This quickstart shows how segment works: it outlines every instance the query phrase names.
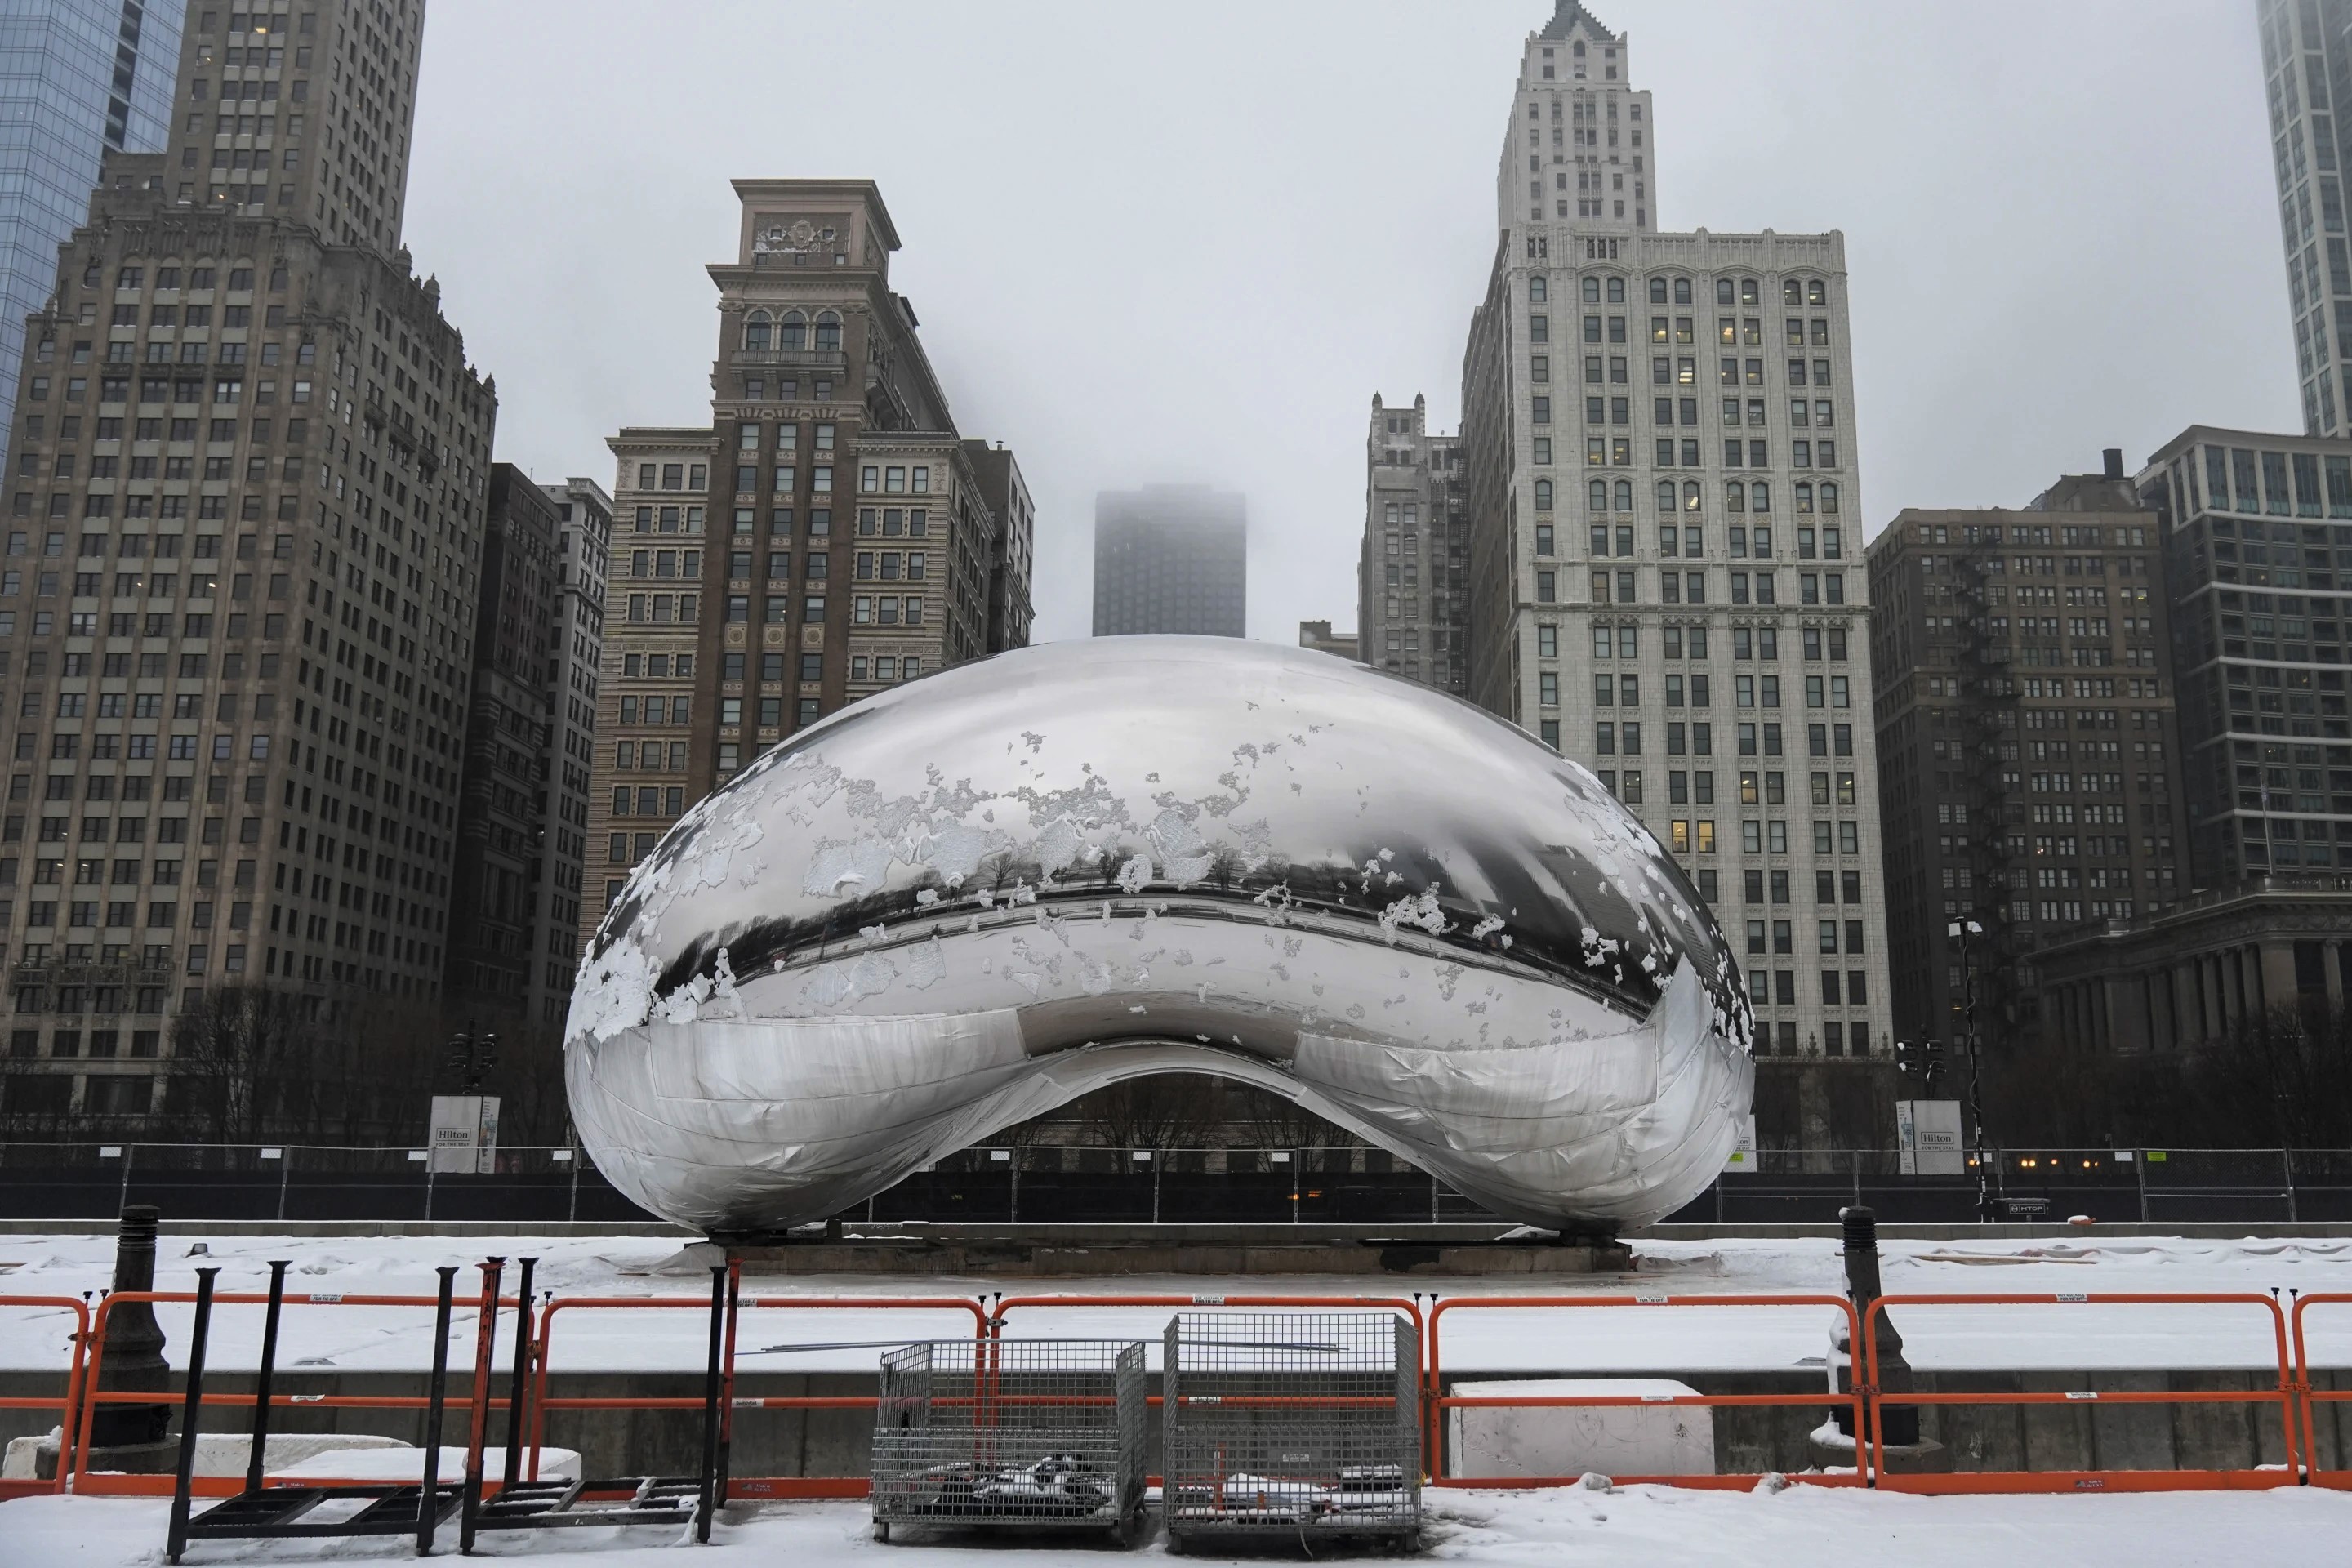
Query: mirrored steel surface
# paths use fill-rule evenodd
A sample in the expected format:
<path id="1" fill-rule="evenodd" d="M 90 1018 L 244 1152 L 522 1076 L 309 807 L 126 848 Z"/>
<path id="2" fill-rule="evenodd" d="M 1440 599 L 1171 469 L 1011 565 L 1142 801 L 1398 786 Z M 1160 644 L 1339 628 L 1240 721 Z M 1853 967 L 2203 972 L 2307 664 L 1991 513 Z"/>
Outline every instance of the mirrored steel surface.
<path id="1" fill-rule="evenodd" d="M 1457 699 L 1318 653 L 1230 639 L 1129 637 L 1047 645 L 950 669 L 859 703 L 793 736 L 685 816 L 632 877 L 583 966 L 567 1029 L 568 1085 L 580 1135 L 614 1184 L 656 1213 L 716 1231 L 761 1231 L 841 1212 L 942 1155 L 1104 1084 L 1165 1070 L 1208 1072 L 1264 1086 L 1406 1158 L 1498 1212 L 1541 1225 L 1606 1228 L 1659 1218 L 1701 1193 L 1722 1168 L 1751 1101 L 1750 1016 L 1730 949 L 1676 864 L 1587 770 Z"/>

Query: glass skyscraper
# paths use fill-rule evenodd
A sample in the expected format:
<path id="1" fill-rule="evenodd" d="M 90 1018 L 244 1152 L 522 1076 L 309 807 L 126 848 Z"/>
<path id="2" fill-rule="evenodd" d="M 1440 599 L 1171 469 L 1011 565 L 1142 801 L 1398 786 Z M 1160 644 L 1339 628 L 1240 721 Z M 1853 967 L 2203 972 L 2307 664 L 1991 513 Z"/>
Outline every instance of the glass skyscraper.
<path id="1" fill-rule="evenodd" d="M 184 14 L 178 0 L 0 0 L 0 429 L 11 430 L 26 321 L 55 292 L 58 247 L 84 220 L 106 151 L 159 152 L 166 139 Z"/>

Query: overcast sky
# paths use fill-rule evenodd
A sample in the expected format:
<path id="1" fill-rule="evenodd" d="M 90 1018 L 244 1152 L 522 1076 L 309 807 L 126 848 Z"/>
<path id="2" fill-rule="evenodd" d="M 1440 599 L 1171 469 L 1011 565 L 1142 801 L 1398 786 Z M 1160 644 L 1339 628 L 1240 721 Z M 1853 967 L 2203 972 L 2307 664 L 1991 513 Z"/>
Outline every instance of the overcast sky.
<path id="1" fill-rule="evenodd" d="M 1037 500 L 1037 638 L 1087 634 L 1094 494 L 1152 480 L 1209 481 L 1248 496 L 1252 636 L 1289 642 L 1305 617 L 1353 626 L 1369 398 L 1427 395 L 1433 426 L 1457 426 L 1463 341 L 1496 249 L 1495 178 L 1523 39 L 1549 17 L 1552 0 L 433 0 L 425 37 L 406 240 L 500 395 L 497 454 L 542 478 L 614 479 L 604 437 L 625 424 L 707 424 L 717 322 L 706 265 L 735 257 L 734 176 L 874 178 L 903 237 L 892 279 L 913 302 L 961 433 L 1013 446 Z M 1660 227 L 1845 233 L 1851 274 L 1861 510 L 1874 531 L 1901 507 L 2016 504 L 2119 445 L 2132 466 L 2189 423 L 2301 428 L 2251 1 L 1593 0 L 1597 19 L 1629 35 L 1633 84 L 1654 90 Z"/>

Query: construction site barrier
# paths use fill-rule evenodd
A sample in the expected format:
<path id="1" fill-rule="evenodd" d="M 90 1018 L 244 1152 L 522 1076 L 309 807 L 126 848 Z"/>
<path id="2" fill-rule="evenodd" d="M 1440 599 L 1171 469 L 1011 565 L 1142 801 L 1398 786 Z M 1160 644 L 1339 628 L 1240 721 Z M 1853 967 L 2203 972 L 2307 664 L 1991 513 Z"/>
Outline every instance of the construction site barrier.
<path id="1" fill-rule="evenodd" d="M 0 1409 L 56 1410 L 59 1415 L 60 1447 L 53 1479 L 49 1480 L 26 1479 L 0 1480 L 0 1500 L 26 1496 L 57 1494 L 65 1491 L 82 1395 L 85 1358 L 89 1350 L 90 1316 L 88 1302 L 77 1298 L 26 1295 L 0 1295 L 0 1309 L 24 1308 L 70 1312 L 74 1318 L 64 1391 L 59 1398 L 38 1395 L 0 1397 Z"/>
<path id="2" fill-rule="evenodd" d="M 1433 1302 L 1429 1316 L 1424 1467 L 1432 1485 L 1458 1488 L 1531 1488 L 1575 1484 L 1580 1477 L 1451 1477 L 1444 1474 L 1443 1413 L 1447 1409 L 1524 1407 L 1843 1407 L 1852 1413 L 1859 1435 L 1865 1411 L 1859 1386 L 1850 1393 L 1657 1395 L 1456 1395 L 1444 1393 L 1441 1342 L 1442 1323 L 1448 1313 L 1486 1310 L 1759 1308 L 1824 1308 L 1844 1314 L 1850 1345 L 1857 1328 L 1853 1306 L 1845 1297 L 1829 1294 L 1676 1296 L 1639 1292 L 1632 1295 L 1456 1297 Z M 1707 1489 L 1747 1489 L 1756 1485 L 1760 1474 L 1706 1474 L 1612 1477 L 1616 1482 Z M 1859 1458 L 1854 1471 L 1789 1472 L 1787 1479 L 1811 1484 L 1852 1487 L 1868 1484 Z"/>
<path id="3" fill-rule="evenodd" d="M 1880 1489 L 1937 1494 L 2233 1489 L 2264 1489 L 2298 1484 L 2297 1396 L 2285 1315 L 2275 1298 L 2261 1293 L 2090 1292 L 2035 1294 L 1901 1294 L 1883 1296 L 1871 1303 L 1864 1323 L 1872 1438 L 1871 1468 Z M 2270 1314 L 2274 1332 L 2277 1385 L 2272 1390 L 2078 1390 L 1892 1394 L 1879 1390 L 1879 1324 L 1893 1307 L 2063 1307 L 2084 1305 L 2258 1307 Z M 1888 1473 L 1878 1421 L 1882 1407 L 1971 1405 L 2066 1406 L 2193 1404 L 2276 1405 L 2280 1416 L 2284 1464 L 2277 1468 L 2139 1469 L 2117 1468 L 1974 1471 L 1948 1473 Z M 1917 1342 L 1916 1314 L 1906 1331 L 1906 1344 Z"/>
<path id="4" fill-rule="evenodd" d="M 134 1303 L 193 1305 L 199 1299 L 194 1291 L 114 1291 L 99 1303 L 89 1335 L 89 1348 L 79 1410 L 70 1415 L 65 1431 L 72 1436 L 69 1490 L 78 1495 L 169 1496 L 175 1487 L 173 1476 L 97 1471 L 89 1468 L 89 1433 L 99 1406 L 105 1404 L 146 1405 L 178 1402 L 175 1396 L 154 1392 L 101 1390 L 99 1386 L 110 1314 L 117 1306 Z M 271 1408 L 426 1410 L 432 1403 L 429 1394 L 272 1394 L 268 1396 Z M 439 1307 L 437 1296 L 313 1292 L 284 1296 L 286 1307 L 413 1308 L 433 1314 Z M 192 1480 L 193 1496 L 232 1497 L 246 1489 L 246 1477 L 197 1477 Z M 201 1395 L 202 1405 L 252 1409 L 259 1395 L 205 1391 Z M 268 1306 L 271 1298 L 266 1293 L 215 1292 L 213 1306 Z M 500 1298 L 499 1310 L 520 1305 L 513 1298 Z M 61 1446 L 59 1471 L 66 1474 L 66 1455 Z M 491 1407 L 503 1410 L 508 1401 L 497 1398 Z"/>
<path id="5" fill-rule="evenodd" d="M 2352 1402 L 2352 1387 L 2323 1390 L 2314 1387 L 2313 1372 L 2304 1320 L 2306 1310 L 2315 1306 L 2352 1305 L 2352 1293 L 2314 1292 L 2297 1297 L 2290 1315 L 2295 1391 L 2301 1412 L 2302 1458 L 2305 1477 L 2311 1485 L 2338 1489 L 2352 1489 L 2352 1466 L 2321 1468 L 2317 1424 L 2320 1405 Z M 2336 1448 L 2340 1459 L 2352 1458 L 2352 1447 L 2339 1435 Z"/>
<path id="6" fill-rule="evenodd" d="M 740 1311 L 854 1310 L 971 1313 L 976 1340 L 989 1337 L 990 1317 L 975 1299 L 959 1297 L 740 1297 L 740 1267 L 730 1265 L 721 1363 L 719 1499 L 865 1498 L 868 1488 L 867 1477 L 734 1477 L 730 1470 L 735 1414 L 742 1410 L 876 1409 L 876 1394 L 735 1396 L 738 1321 Z M 533 1374 L 527 1478 L 537 1481 L 548 1413 L 556 1410 L 701 1410 L 706 1402 L 698 1396 L 551 1395 L 549 1392 L 552 1332 L 558 1312 L 572 1310 L 710 1310 L 708 1299 L 668 1297 L 571 1297 L 551 1299 L 542 1312 Z"/>

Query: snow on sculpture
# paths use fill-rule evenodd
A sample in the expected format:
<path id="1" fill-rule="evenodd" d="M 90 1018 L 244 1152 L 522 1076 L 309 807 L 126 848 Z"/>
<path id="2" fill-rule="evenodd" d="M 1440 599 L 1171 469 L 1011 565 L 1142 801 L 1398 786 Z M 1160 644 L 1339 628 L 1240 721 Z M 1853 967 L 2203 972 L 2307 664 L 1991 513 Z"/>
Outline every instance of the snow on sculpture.
<path id="1" fill-rule="evenodd" d="M 582 967 L 567 1028 L 567 1082 L 579 1134 L 614 1184 L 653 1212 L 718 1234 L 760 1233 L 841 1212 L 945 1154 L 1108 1083 L 1165 1071 L 1207 1072 L 1262 1086 L 1393 1152 L 1501 1214 L 1544 1226 L 1608 1230 L 1671 1214 L 1715 1180 L 1751 1102 L 1751 1017 L 1729 946 L 1676 863 L 1591 773 L 1507 723 L 1444 694 L 1318 653 L 1222 638 L 1129 637 L 1046 645 L 949 669 L 866 700 L 789 738 L 685 816 L 628 880 Z"/>

